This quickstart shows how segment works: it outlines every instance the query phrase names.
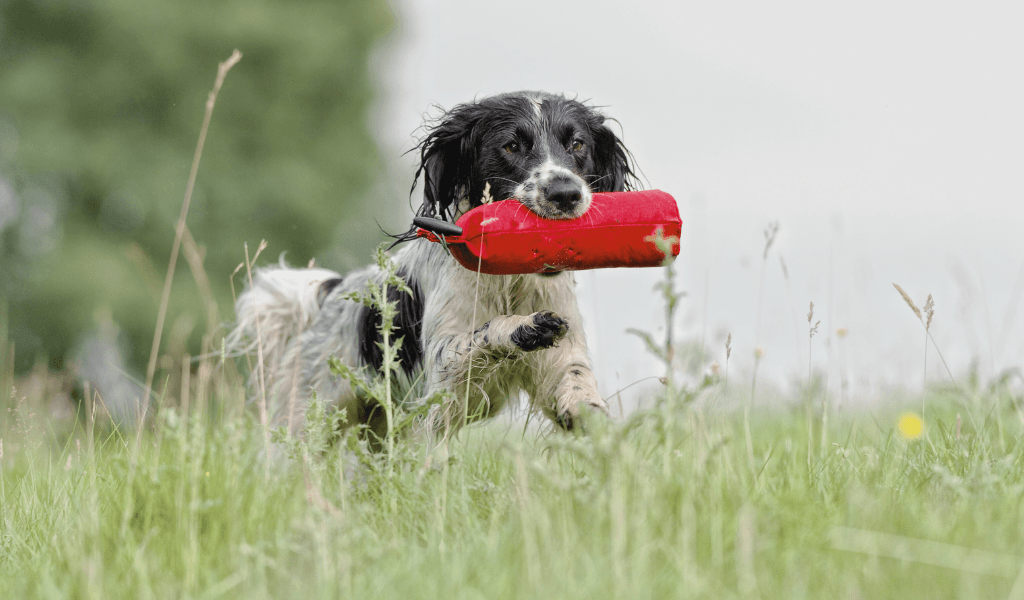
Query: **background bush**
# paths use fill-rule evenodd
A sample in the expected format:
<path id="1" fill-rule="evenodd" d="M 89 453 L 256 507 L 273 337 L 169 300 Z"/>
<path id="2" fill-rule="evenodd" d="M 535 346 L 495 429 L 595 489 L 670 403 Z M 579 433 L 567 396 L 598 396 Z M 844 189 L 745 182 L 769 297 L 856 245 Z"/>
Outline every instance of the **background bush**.
<path id="1" fill-rule="evenodd" d="M 205 103 L 219 63 L 236 47 L 245 53 L 218 99 L 187 224 L 205 254 L 205 265 L 224 315 L 230 299 L 229 274 L 243 258 L 243 241 L 253 250 L 261 238 L 268 239 L 267 259 L 287 250 L 291 264 L 304 264 L 312 257 L 338 268 L 363 261 L 379 238 L 366 200 L 383 166 L 366 121 L 375 92 L 368 59 L 373 46 L 390 30 L 394 19 L 384 0 L 231 1 L 179 0 L 141 4 L 121 0 L 6 0 L 0 4 L 0 307 L 5 303 L 19 372 L 46 358 L 54 369 L 64 367 L 84 333 L 104 322 L 119 325 L 129 365 L 140 366 L 147 360 L 162 283 Z M 202 308 L 186 263 L 180 258 L 168 321 L 197 351 Z"/>

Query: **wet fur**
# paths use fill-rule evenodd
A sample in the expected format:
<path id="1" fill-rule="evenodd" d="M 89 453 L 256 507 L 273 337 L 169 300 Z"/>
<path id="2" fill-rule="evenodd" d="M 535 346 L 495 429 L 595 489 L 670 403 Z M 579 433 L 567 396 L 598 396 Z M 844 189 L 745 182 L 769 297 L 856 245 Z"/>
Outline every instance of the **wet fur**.
<path id="1" fill-rule="evenodd" d="M 395 334 L 402 337 L 398 390 L 408 390 L 411 403 L 443 391 L 448 400 L 431 408 L 424 429 L 444 436 L 469 420 L 491 417 L 525 391 L 532 406 L 562 428 L 573 429 L 585 407 L 607 414 L 607 406 L 597 390 L 575 296 L 574 274 L 481 275 L 463 268 L 437 244 L 416 239 L 413 230 L 398 238 L 405 243 L 392 255 L 413 294 L 391 290 L 388 298 L 399 303 Z M 412 186 L 422 178 L 424 201 L 417 214 L 451 221 L 482 202 L 486 185 L 495 199 L 514 198 L 544 218 L 575 218 L 587 210 L 593 192 L 631 190 L 635 182 L 629 154 L 598 111 L 572 99 L 538 92 L 522 92 L 491 97 L 457 106 L 432 123 L 418 148 L 421 161 Z M 377 311 L 343 298 L 349 292 L 363 290 L 368 279 L 381 277 L 376 265 L 343 276 L 321 269 L 292 269 L 280 265 L 256 270 L 254 283 L 236 303 L 237 324 L 227 341 L 236 352 L 258 352 L 257 330 L 261 331 L 265 370 L 253 372 L 253 379 L 262 379 L 271 408 L 272 424 L 297 432 L 312 392 L 348 413 L 349 423 L 362 422 L 381 433 L 383 424 L 378 406 L 355 394 L 346 380 L 331 375 L 326 359 L 332 355 L 349 365 L 375 374 L 381 366 Z"/>

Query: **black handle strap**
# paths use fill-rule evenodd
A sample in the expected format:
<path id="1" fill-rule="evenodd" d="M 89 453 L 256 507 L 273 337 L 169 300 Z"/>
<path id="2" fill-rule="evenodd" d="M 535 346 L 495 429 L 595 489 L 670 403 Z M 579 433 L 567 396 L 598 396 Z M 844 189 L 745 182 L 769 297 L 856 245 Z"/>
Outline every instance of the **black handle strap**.
<path id="1" fill-rule="evenodd" d="M 460 236 L 464 233 L 462 228 L 449 222 L 434 218 L 417 216 L 413 218 L 413 224 L 418 227 L 440 236 Z"/>

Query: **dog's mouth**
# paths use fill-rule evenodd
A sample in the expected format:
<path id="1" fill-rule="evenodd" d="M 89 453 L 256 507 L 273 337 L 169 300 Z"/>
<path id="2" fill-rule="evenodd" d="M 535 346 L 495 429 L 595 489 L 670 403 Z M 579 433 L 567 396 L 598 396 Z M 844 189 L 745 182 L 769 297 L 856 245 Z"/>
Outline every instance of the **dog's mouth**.
<path id="1" fill-rule="evenodd" d="M 592 200 L 592 193 L 588 185 L 578 176 L 566 169 L 550 169 L 539 172 L 535 171 L 525 182 L 516 187 L 513 197 L 530 210 L 542 218 L 556 220 L 569 220 L 578 218 L 586 212 Z"/>

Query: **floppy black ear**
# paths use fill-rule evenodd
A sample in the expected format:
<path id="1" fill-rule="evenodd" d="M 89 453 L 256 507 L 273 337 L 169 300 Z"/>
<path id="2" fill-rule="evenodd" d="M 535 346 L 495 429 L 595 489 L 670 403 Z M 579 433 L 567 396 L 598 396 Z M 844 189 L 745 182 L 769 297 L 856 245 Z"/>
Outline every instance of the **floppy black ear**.
<path id="1" fill-rule="evenodd" d="M 594 139 L 594 146 L 595 178 L 593 186 L 595 192 L 613 192 L 635 190 L 638 186 L 638 181 L 634 172 L 632 156 L 617 136 L 604 123 L 590 129 Z"/>
<path id="2" fill-rule="evenodd" d="M 414 190 L 421 173 L 423 177 L 423 204 L 417 215 L 453 220 L 458 201 L 472 193 L 473 179 L 477 153 L 474 130 L 479 117 L 476 105 L 458 105 L 443 116 L 438 125 L 431 129 L 419 146 L 420 154 L 420 165 L 416 173 L 410 193 Z"/>

